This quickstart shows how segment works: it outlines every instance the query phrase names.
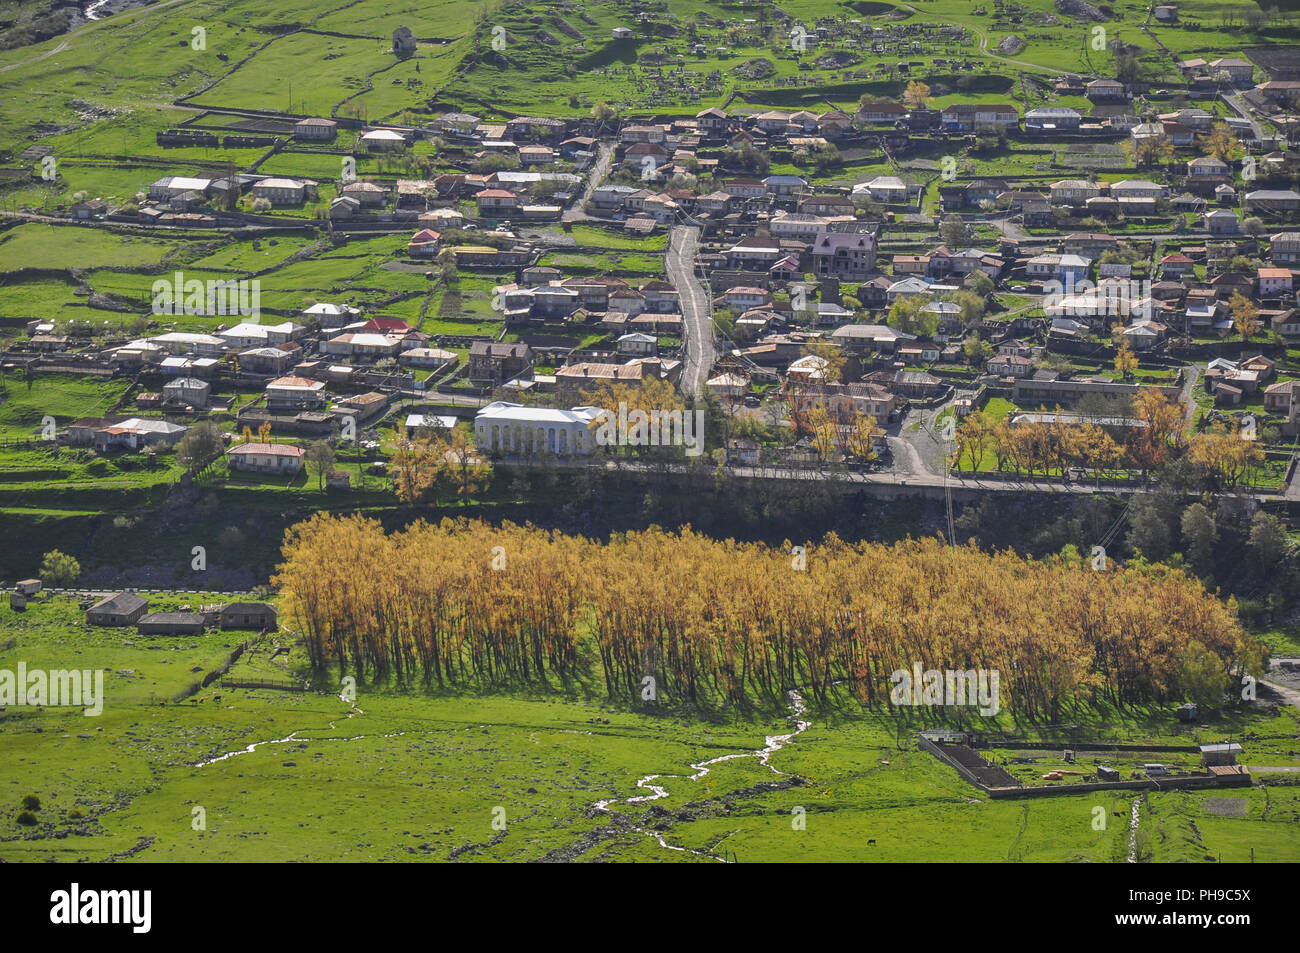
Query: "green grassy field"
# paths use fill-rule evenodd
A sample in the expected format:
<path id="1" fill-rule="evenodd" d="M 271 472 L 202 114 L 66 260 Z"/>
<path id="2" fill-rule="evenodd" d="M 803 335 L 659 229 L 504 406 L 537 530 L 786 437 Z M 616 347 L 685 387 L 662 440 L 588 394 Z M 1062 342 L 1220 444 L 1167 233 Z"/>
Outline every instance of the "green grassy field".
<path id="1" fill-rule="evenodd" d="M 101 415 L 125 392 L 128 382 L 123 379 L 103 380 L 67 375 L 48 375 L 37 378 L 29 389 L 22 374 L 6 373 L 0 377 L 0 395 L 0 436 L 9 439 L 35 439 L 44 417 L 52 416 L 60 427 L 79 417 Z"/>
<path id="2" fill-rule="evenodd" d="M 128 267 L 158 264 L 177 249 L 177 243 L 158 239 L 122 235 L 104 230 L 71 226 L 21 225 L 0 235 L 0 257 L 4 270 L 88 268 L 108 266 Z"/>
<path id="3" fill-rule="evenodd" d="M 760 764 L 764 736 L 796 731 L 786 712 L 695 714 L 620 710 L 603 703 L 595 686 L 582 682 L 514 695 L 412 691 L 361 683 L 354 706 L 342 700 L 332 675 L 302 694 L 210 687 L 179 703 L 169 700 L 217 666 L 251 633 L 215 632 L 198 637 L 161 637 L 83 626 L 73 600 L 60 596 L 18 614 L 5 609 L 0 667 L 105 669 L 103 714 L 85 718 L 78 709 L 10 707 L 0 718 L 0 740 L 11 777 L 0 813 L 0 857 L 7 861 L 98 860 L 146 843 L 137 860 L 530 860 L 534 859 L 704 861 L 732 853 L 745 860 L 1006 861 L 1122 861 L 1128 852 L 1130 793 L 1103 793 L 1027 801 L 990 801 L 916 745 L 915 734 L 930 722 L 865 711 L 850 701 L 803 716 L 812 725 Z M 1244 860 L 1293 861 L 1300 855 L 1300 787 L 1283 786 L 1275 774 L 1269 786 L 1240 791 L 1151 794 L 1142 809 L 1137 839 L 1142 858 L 1160 861 Z M 1167 711 L 1100 712 L 1087 730 L 1116 740 L 1184 743 L 1250 729 L 1246 761 L 1268 758 L 1296 732 L 1295 714 L 1261 706 L 1200 731 L 1175 723 Z M 254 644 L 230 671 L 231 678 L 287 680 L 302 673 L 298 651 L 283 633 Z M 39 824 L 26 829 L 14 821 L 21 797 L 40 797 Z M 151 609 L 216 601 L 203 594 L 151 597 Z M 1093 830 L 1094 807 L 1107 814 L 1106 830 Z M 649 783 L 662 787 L 665 797 L 629 803 L 654 792 Z M 205 830 L 194 829 L 195 807 L 204 811 Z"/>

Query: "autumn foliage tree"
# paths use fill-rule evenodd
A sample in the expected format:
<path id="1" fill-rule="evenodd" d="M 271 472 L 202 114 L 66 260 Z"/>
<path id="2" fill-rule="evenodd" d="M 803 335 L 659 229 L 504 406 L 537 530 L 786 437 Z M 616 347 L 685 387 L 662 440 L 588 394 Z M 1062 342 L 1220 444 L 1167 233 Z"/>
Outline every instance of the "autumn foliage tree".
<path id="1" fill-rule="evenodd" d="M 1233 316 L 1233 325 L 1244 343 L 1256 334 L 1260 332 L 1261 325 L 1258 306 L 1249 298 L 1239 291 L 1234 291 L 1228 303 L 1229 309 Z"/>
<path id="2" fill-rule="evenodd" d="M 1226 123 L 1216 121 L 1207 135 L 1201 138 L 1201 144 L 1206 156 L 1218 159 L 1226 163 L 1231 163 L 1239 144 L 1231 129 Z"/>
<path id="3" fill-rule="evenodd" d="M 902 99 L 904 104 L 914 109 L 924 108 L 930 97 L 931 91 L 928 85 L 917 80 L 911 80 L 904 91 Z"/>
<path id="4" fill-rule="evenodd" d="M 891 546 L 844 542 L 833 535 L 807 548 L 801 565 L 791 560 L 790 547 L 712 539 L 689 530 L 626 532 L 604 543 L 531 527 L 466 521 L 417 522 L 391 535 L 375 519 L 321 513 L 287 531 L 275 584 L 283 594 L 282 623 L 301 637 L 312 667 L 394 682 L 491 688 L 599 679 L 610 696 L 637 699 L 646 675 L 655 678 L 659 700 L 692 705 L 780 700 L 792 688 L 822 705 L 849 691 L 871 708 L 888 704 L 889 674 L 919 661 L 925 668 L 998 669 L 1003 705 L 1025 719 L 1058 719 L 1071 705 L 1105 700 L 1124 707 L 1174 698 L 1190 652 L 1199 671 L 1227 672 L 1258 663 L 1258 648 L 1243 635 L 1231 604 L 1221 603 L 1181 571 L 1143 564 L 1098 574 L 1066 560 L 1033 561 L 1010 553 L 983 554 L 972 546 L 950 548 L 937 539 L 911 540 Z"/>

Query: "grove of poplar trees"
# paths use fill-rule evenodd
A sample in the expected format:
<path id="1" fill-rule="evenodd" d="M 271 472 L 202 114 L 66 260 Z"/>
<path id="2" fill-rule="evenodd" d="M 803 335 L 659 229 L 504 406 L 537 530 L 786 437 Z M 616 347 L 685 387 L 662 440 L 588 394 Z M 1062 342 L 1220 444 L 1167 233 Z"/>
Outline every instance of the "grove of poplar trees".
<path id="1" fill-rule="evenodd" d="M 601 677 L 610 696 L 636 697 L 647 675 L 654 677 L 659 700 L 697 705 L 777 700 L 793 687 L 825 703 L 835 685 L 850 685 L 866 706 L 888 705 L 890 673 L 898 669 L 998 669 L 1004 706 L 1029 719 L 1055 718 L 1066 704 L 1104 699 L 1121 706 L 1178 698 L 1181 659 L 1217 659 L 1225 687 L 1229 670 L 1257 665 L 1258 647 L 1242 634 L 1232 604 L 1224 605 L 1181 571 L 1151 566 L 1094 571 L 1064 557 L 1043 562 L 920 538 L 895 544 L 847 543 L 833 536 L 803 552 L 659 529 L 618 534 L 605 543 L 526 526 L 492 526 L 469 520 L 418 522 L 391 534 L 372 518 L 319 514 L 287 531 L 275 583 L 283 595 L 282 622 L 302 637 L 313 667 L 403 683 L 497 687 Z"/>

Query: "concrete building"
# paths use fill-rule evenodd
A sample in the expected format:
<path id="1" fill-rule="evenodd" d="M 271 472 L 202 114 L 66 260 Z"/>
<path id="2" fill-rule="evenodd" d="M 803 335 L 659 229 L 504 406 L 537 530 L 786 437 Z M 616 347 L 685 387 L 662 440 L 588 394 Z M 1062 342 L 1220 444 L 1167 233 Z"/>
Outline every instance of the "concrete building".
<path id="1" fill-rule="evenodd" d="M 476 444 L 481 451 L 491 453 L 549 455 L 561 456 L 590 454 L 597 445 L 590 425 L 606 413 L 604 409 L 586 406 L 565 410 L 531 407 L 499 400 L 481 409 L 475 419 Z"/>

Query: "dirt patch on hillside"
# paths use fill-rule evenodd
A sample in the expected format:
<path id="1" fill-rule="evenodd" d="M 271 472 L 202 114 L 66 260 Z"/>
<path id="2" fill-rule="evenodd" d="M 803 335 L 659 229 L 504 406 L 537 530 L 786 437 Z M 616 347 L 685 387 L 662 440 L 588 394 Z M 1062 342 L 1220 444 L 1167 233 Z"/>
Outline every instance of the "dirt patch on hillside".
<path id="1" fill-rule="evenodd" d="M 775 66 L 769 59 L 759 57 L 747 61 L 733 68 L 730 72 L 737 77 L 747 80 L 760 80 L 771 76 L 777 71 Z"/>
<path id="2" fill-rule="evenodd" d="M 1100 8 L 1083 0 L 1056 0 L 1055 7 L 1057 11 L 1078 20 L 1105 21 L 1107 18 Z"/>
<path id="3" fill-rule="evenodd" d="M 857 64 L 862 62 L 862 57 L 846 51 L 836 51 L 819 57 L 815 61 L 815 66 L 820 69 L 838 69 Z"/>
<path id="4" fill-rule="evenodd" d="M 996 47 L 996 52 L 1003 55 L 1016 55 L 1023 51 L 1027 45 L 1025 41 L 1019 37 L 1014 35 L 1009 35 L 1001 40 Z"/>

